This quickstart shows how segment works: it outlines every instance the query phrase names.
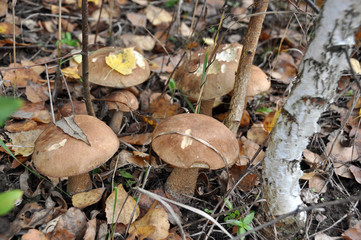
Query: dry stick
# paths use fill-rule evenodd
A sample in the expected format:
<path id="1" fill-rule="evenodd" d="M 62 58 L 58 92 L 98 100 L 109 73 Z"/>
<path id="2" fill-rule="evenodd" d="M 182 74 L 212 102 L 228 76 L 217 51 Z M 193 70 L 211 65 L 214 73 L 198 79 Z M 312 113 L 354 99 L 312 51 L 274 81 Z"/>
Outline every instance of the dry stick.
<path id="1" fill-rule="evenodd" d="M 101 18 L 102 11 L 104 6 L 104 0 L 102 0 L 99 12 L 99 14 L 96 25 L 96 31 L 94 39 L 94 45 L 96 45 L 97 38 L 99 30 L 99 26 Z"/>
<path id="2" fill-rule="evenodd" d="M 108 39 L 108 43 L 111 45 L 113 45 L 114 41 L 112 32 L 113 24 L 112 22 L 113 18 L 113 12 L 114 4 L 114 0 L 109 0 L 110 9 L 109 18 L 109 22 Z"/>
<path id="3" fill-rule="evenodd" d="M 12 3 L 12 11 L 13 29 L 13 55 L 14 67 L 16 67 L 16 36 L 15 15 L 15 8 L 17 0 L 13 0 Z M 14 71 L 15 79 L 13 86 L 13 94 L 15 98 L 15 96 L 16 90 L 15 92 L 16 85 L 16 79 L 17 79 L 16 75 L 16 71 Z"/>
<path id="4" fill-rule="evenodd" d="M 265 15 L 261 14 L 262 15 L 252 16 L 249 23 L 248 31 L 246 35 L 242 52 L 236 74 L 236 79 L 234 89 L 234 93 L 231 100 L 230 106 L 231 108 L 227 117 L 225 121 L 225 125 L 236 135 L 240 123 L 244 108 L 245 104 L 245 100 L 246 92 L 249 80 L 251 73 L 251 69 L 262 26 Z M 266 12 L 269 0 L 257 0 L 255 3 L 255 13 Z"/>
<path id="5" fill-rule="evenodd" d="M 61 51 L 62 37 L 61 32 L 62 34 L 62 27 L 61 23 L 62 17 L 62 0 L 60 0 L 58 4 L 59 11 L 58 14 L 58 53 L 57 55 L 58 59 L 57 64 L 58 66 L 56 70 L 56 75 L 54 84 L 53 97 L 54 104 L 56 101 L 56 99 L 61 89 L 61 80 L 60 76 L 61 76 L 60 70 L 62 62 L 61 55 Z"/>
<path id="6" fill-rule="evenodd" d="M 90 90 L 88 76 L 89 72 L 88 71 L 88 1 L 86 0 L 82 0 L 82 53 L 81 51 L 82 59 L 82 72 L 83 88 L 83 92 L 86 104 L 87 111 L 89 115 L 94 116 L 95 116 L 95 114 L 90 97 Z"/>

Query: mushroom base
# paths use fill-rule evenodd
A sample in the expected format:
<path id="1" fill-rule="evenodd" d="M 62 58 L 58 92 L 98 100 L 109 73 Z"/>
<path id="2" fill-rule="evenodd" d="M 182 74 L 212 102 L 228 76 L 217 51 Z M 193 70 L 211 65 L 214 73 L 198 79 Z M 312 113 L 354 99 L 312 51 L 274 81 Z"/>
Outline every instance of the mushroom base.
<path id="1" fill-rule="evenodd" d="M 196 186 L 196 184 L 198 176 L 198 168 L 182 169 L 184 168 L 174 168 L 172 172 L 168 178 L 167 181 L 165 185 L 165 190 L 176 200 L 185 203 L 190 201 L 190 197 L 193 196 Z"/>
<path id="2" fill-rule="evenodd" d="M 88 173 L 85 173 L 85 174 L 74 176 L 68 178 L 67 192 L 72 195 L 78 193 L 86 191 L 92 189 L 92 182 Z"/>
<path id="3" fill-rule="evenodd" d="M 202 100 L 201 102 L 200 113 L 205 115 L 212 116 L 213 104 L 214 106 L 215 99 L 210 99 L 208 100 Z"/>

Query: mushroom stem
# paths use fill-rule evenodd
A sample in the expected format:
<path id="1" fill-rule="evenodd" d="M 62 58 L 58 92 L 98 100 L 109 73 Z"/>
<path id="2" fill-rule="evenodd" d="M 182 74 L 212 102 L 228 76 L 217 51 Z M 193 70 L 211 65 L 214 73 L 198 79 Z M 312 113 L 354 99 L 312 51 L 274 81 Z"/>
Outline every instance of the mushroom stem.
<path id="1" fill-rule="evenodd" d="M 197 181 L 199 168 L 188 168 L 190 169 L 179 168 L 175 167 L 169 177 L 165 185 L 165 190 L 176 200 L 181 202 L 185 202 L 189 201 L 189 196 L 193 196 Z"/>
<path id="2" fill-rule="evenodd" d="M 115 111 L 112 116 L 111 121 L 109 125 L 112 130 L 117 134 L 118 134 L 119 130 L 120 131 L 122 123 L 123 116 L 123 112 L 121 111 Z"/>
<path id="3" fill-rule="evenodd" d="M 201 103 L 200 113 L 205 115 L 212 116 L 212 111 L 215 99 L 211 99 L 207 100 L 202 100 Z"/>
<path id="4" fill-rule="evenodd" d="M 79 175 L 68 177 L 68 179 L 67 192 L 72 195 L 76 193 L 83 192 L 91 189 L 92 187 L 92 182 L 88 173 L 87 173 Z"/>

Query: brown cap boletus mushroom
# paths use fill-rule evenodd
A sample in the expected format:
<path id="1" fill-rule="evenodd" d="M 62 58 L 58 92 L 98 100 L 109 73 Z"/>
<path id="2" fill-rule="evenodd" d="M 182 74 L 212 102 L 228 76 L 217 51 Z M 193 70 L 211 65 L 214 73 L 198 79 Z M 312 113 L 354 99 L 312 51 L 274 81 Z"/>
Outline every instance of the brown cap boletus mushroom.
<path id="1" fill-rule="evenodd" d="M 92 185 L 88 172 L 101 165 L 114 155 L 119 147 L 119 140 L 112 130 L 102 121 L 94 117 L 87 115 L 74 115 L 75 122 L 87 137 L 88 141 L 90 145 L 65 133 L 58 127 L 52 124 L 37 138 L 32 159 L 37 170 L 42 174 L 46 176 L 58 178 L 63 177 L 68 177 L 68 185 L 67 189 L 69 193 L 73 194 L 91 189 Z"/>
<path id="2" fill-rule="evenodd" d="M 262 69 L 254 65 L 252 65 L 250 79 L 247 88 L 246 96 L 249 97 L 253 97 L 270 89 L 271 84 L 267 76 L 263 71 Z"/>
<path id="3" fill-rule="evenodd" d="M 201 99 L 202 100 L 200 112 L 208 115 L 212 115 L 212 109 L 215 98 L 225 95 L 233 90 L 235 81 L 235 73 L 236 73 L 243 46 L 241 44 L 234 43 L 230 44 L 222 44 L 217 48 L 215 57 L 208 69 L 203 93 Z M 186 96 L 192 99 L 197 99 L 200 93 L 204 61 L 207 49 L 209 50 L 209 58 L 211 53 L 212 48 L 209 47 L 198 51 L 191 55 L 190 61 L 185 60 L 183 63 L 175 72 L 174 78 L 177 82 L 177 86 L 181 89 Z"/>
<path id="4" fill-rule="evenodd" d="M 109 66 L 106 62 L 106 58 L 110 55 L 116 55 L 122 53 L 125 49 L 117 47 L 106 47 L 108 48 L 103 48 L 91 53 L 89 56 L 89 81 L 92 83 L 103 86 L 118 88 L 124 88 L 134 86 L 142 83 L 147 80 L 150 74 L 149 64 L 141 54 L 134 50 L 131 50 L 134 54 L 136 61 L 135 67 L 132 69 L 130 74 L 122 74 Z M 82 68 L 80 64 L 79 69 L 79 74 L 82 75 Z"/>
<path id="5" fill-rule="evenodd" d="M 193 196 L 198 175 L 199 168 L 216 169 L 226 167 L 230 167 L 238 159 L 239 153 L 239 147 L 238 142 L 230 130 L 220 122 L 209 116 L 201 114 L 180 114 L 164 119 L 155 129 L 152 136 L 152 148 L 162 160 L 174 166 L 174 168 L 165 185 L 166 191 L 174 198 L 179 201 L 186 202 L 189 196 Z"/>
<path id="6" fill-rule="evenodd" d="M 123 116 L 123 112 L 129 112 L 137 110 L 139 106 L 138 100 L 135 95 L 131 92 L 127 90 L 118 90 L 120 91 L 115 91 L 110 94 L 106 97 L 105 98 L 107 101 L 108 109 L 113 112 L 113 114 L 110 122 L 109 125 L 114 132 L 118 133 L 121 127 L 122 120 Z"/>

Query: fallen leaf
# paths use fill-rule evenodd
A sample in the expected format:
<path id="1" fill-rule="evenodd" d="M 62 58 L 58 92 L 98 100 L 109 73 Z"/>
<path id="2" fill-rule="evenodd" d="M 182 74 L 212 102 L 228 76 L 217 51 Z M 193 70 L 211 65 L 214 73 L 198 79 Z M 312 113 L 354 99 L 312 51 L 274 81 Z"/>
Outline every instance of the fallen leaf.
<path id="1" fill-rule="evenodd" d="M 270 133 L 276 123 L 281 111 L 281 109 L 278 110 L 267 114 L 264 119 L 263 122 L 264 129 Z"/>
<path id="2" fill-rule="evenodd" d="M 156 7 L 152 5 L 148 5 L 145 10 L 145 14 L 147 18 L 152 24 L 156 26 L 161 24 L 164 23 L 170 23 L 172 20 L 173 19 L 171 14 L 163 9 L 161 8 Z"/>
<path id="3" fill-rule="evenodd" d="M 250 191 L 251 189 L 255 187 L 256 182 L 257 178 L 257 174 L 253 173 L 248 173 L 239 184 L 237 187 L 243 191 L 246 192 Z M 229 171 L 231 178 L 229 179 L 233 181 L 233 184 L 232 182 L 231 185 L 232 186 L 240 179 L 241 173 L 245 170 L 246 166 L 240 166 L 236 164 L 234 164 L 230 169 L 230 173 Z"/>
<path id="4" fill-rule="evenodd" d="M 78 193 L 72 196 L 72 200 L 73 206 L 77 208 L 82 209 L 89 206 L 94 204 L 98 202 L 101 198 L 105 190 L 105 188 L 96 188 L 98 189 L 94 189 L 87 192 L 84 192 Z"/>
<path id="5" fill-rule="evenodd" d="M 325 193 L 327 190 L 327 185 L 325 183 L 324 179 L 319 176 L 315 175 L 309 180 L 308 185 L 309 183 L 309 188 L 313 191 L 317 193 Z"/>
<path id="6" fill-rule="evenodd" d="M 7 132 L 6 133 L 11 140 L 11 144 L 12 144 L 10 148 L 13 150 L 15 155 L 30 156 L 33 152 L 34 148 L 34 144 L 39 135 L 43 132 L 44 129 L 35 129 L 37 130 L 33 130 L 20 132 L 13 133 Z"/>
<path id="7" fill-rule="evenodd" d="M 87 223 L 87 227 L 83 240 L 94 240 L 96 239 L 97 231 L 96 226 L 97 228 L 97 219 L 95 218 L 93 219 L 88 221 Z"/>
<path id="8" fill-rule="evenodd" d="M 357 59 L 353 58 L 350 59 L 350 60 L 352 68 L 356 75 L 357 74 L 361 74 L 361 68 L 360 63 Z"/>
<path id="9" fill-rule="evenodd" d="M 144 133 L 140 134 L 136 134 L 127 136 L 119 137 L 119 139 L 129 144 L 134 145 L 138 145 L 142 146 L 143 145 L 147 145 L 151 143 L 151 141 L 152 133 Z"/>
<path id="10" fill-rule="evenodd" d="M 9 86 L 12 84 L 13 86 L 20 87 L 26 87 L 27 83 L 28 80 L 37 83 L 39 83 L 41 79 L 39 75 L 35 71 L 30 68 L 26 68 L 21 65 L 22 64 L 16 63 L 12 63 L 8 66 L 9 70 L 5 71 L 3 79 L 5 80 L 4 82 L 5 86 Z M 18 68 L 16 69 L 11 69 L 13 68 Z M 12 83 L 10 85 L 9 81 L 10 82 Z"/>
<path id="11" fill-rule="evenodd" d="M 129 21 L 130 21 L 133 26 L 140 27 L 146 27 L 146 22 L 147 18 L 146 17 L 144 14 L 140 14 L 132 12 L 128 12 L 130 13 L 126 13 L 126 16 Z"/>
<path id="12" fill-rule="evenodd" d="M 151 240 L 155 238 L 148 237 L 155 232 L 155 227 L 150 225 L 147 226 L 141 226 L 137 228 L 133 231 L 129 233 L 129 235 L 126 240 L 144 240 L 148 239 Z"/>
<path id="13" fill-rule="evenodd" d="M 88 141 L 87 137 L 79 126 L 75 123 L 73 114 L 72 115 L 68 117 L 64 117 L 60 120 L 55 123 L 55 125 L 61 129 L 62 131 L 70 136 L 82 141 L 90 145 L 89 141 Z"/>
<path id="14" fill-rule="evenodd" d="M 307 149 L 305 149 L 303 153 L 305 163 L 311 167 L 313 169 L 317 169 L 321 164 L 323 160 L 321 156 L 315 153 L 314 153 Z"/>
<path id="15" fill-rule="evenodd" d="M 48 240 L 48 239 L 45 234 L 35 229 L 31 229 L 21 237 L 21 240 Z"/>
<path id="16" fill-rule="evenodd" d="M 52 239 L 67 240 L 74 239 L 82 239 L 86 226 L 87 223 L 85 214 L 80 210 L 72 207 L 64 214 L 60 216 L 59 220 L 56 225 L 52 235 Z"/>
<path id="17" fill-rule="evenodd" d="M 47 87 L 44 86 L 33 82 L 28 80 L 27 83 L 25 94 L 26 94 L 28 100 L 33 103 L 44 102 L 48 100 L 49 98 L 48 91 Z"/>
<path id="18" fill-rule="evenodd" d="M 273 62 L 272 64 L 274 68 L 274 72 L 271 75 L 276 78 L 274 79 L 278 82 L 289 84 L 296 77 L 297 73 L 297 67 L 292 56 L 286 53 L 281 53 Z M 274 73 L 278 73 L 275 76 Z"/>
<path id="19" fill-rule="evenodd" d="M 239 141 L 240 149 L 240 154 L 241 156 L 240 161 L 240 165 L 247 165 L 248 163 L 253 157 L 258 150 L 259 146 L 259 145 L 243 136 Z M 264 159 L 265 154 L 263 150 L 260 151 L 260 152 L 253 163 L 251 164 L 255 164 Z"/>
<path id="20" fill-rule="evenodd" d="M 130 47 L 134 46 L 138 49 L 141 49 L 145 51 L 150 51 L 154 48 L 155 44 L 155 40 L 150 36 L 137 35 L 129 34 L 125 34 L 121 36 L 123 43 L 124 41 L 125 46 Z"/>
<path id="21" fill-rule="evenodd" d="M 124 75 L 129 75 L 131 74 L 133 69 L 136 68 L 136 58 L 134 53 L 133 48 L 126 48 L 124 49 L 118 53 L 111 53 L 107 56 L 105 58 L 106 64 L 113 69 Z"/>
<path id="22" fill-rule="evenodd" d="M 265 140 L 266 140 L 269 134 L 269 133 L 264 127 L 263 123 L 256 123 L 252 125 L 252 126 L 247 132 L 247 138 L 252 141 L 259 145 L 262 145 Z"/>
<path id="23" fill-rule="evenodd" d="M 360 240 L 361 238 L 361 222 L 359 219 L 352 228 L 347 229 L 343 234 L 342 232 L 342 237 L 347 240 Z"/>
<path id="24" fill-rule="evenodd" d="M 14 31 L 13 30 L 13 24 L 10 23 L 5 21 L 6 22 L 0 22 L 0 35 L 13 35 Z M 20 30 L 16 25 L 15 28 L 15 34 L 16 36 L 20 35 L 21 31 Z"/>
<path id="25" fill-rule="evenodd" d="M 349 168 L 355 179 L 360 185 L 361 183 L 361 169 L 358 167 L 352 164 Z"/>
<path id="26" fill-rule="evenodd" d="M 74 66 L 75 67 L 69 67 L 62 69 L 61 70 L 64 76 L 70 78 L 74 79 L 78 79 L 82 78 L 78 75 L 78 68 Z"/>
<path id="27" fill-rule="evenodd" d="M 105 210 L 107 221 L 108 224 L 116 223 L 120 223 L 127 224 L 131 221 L 131 217 L 134 209 L 136 210 L 132 219 L 132 222 L 136 220 L 139 215 L 139 208 L 136 204 L 136 202 L 131 195 L 130 197 L 123 187 L 121 183 L 114 192 L 113 191 L 106 201 L 106 205 Z M 114 205 L 115 202 L 115 207 Z"/>
<path id="28" fill-rule="evenodd" d="M 134 231 L 138 232 L 138 229 L 144 228 L 148 230 L 147 226 L 151 226 L 154 227 L 154 231 L 146 237 L 149 239 L 163 239 L 168 236 L 169 232 L 169 229 L 170 225 L 168 219 L 168 214 L 161 205 L 160 206 L 156 200 L 151 207 L 145 215 L 139 220 L 135 222 L 130 226 L 129 231 L 131 234 L 135 232 Z M 149 230 L 148 233 L 150 232 Z"/>

